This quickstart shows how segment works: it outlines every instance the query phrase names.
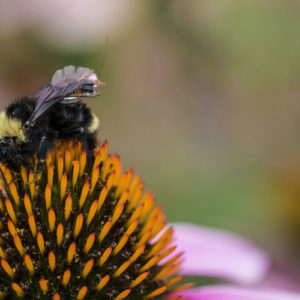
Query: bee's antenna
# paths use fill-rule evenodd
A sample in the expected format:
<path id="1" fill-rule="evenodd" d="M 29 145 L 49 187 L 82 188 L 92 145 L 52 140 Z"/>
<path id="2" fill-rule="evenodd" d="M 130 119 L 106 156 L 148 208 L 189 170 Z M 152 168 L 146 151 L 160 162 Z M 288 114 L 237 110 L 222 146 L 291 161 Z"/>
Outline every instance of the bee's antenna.
<path id="1" fill-rule="evenodd" d="M 104 64 L 104 60 L 108 46 L 109 39 L 108 36 L 106 37 L 105 46 L 103 52 L 101 56 L 99 70 L 99 74 L 100 76 L 103 69 Z"/>

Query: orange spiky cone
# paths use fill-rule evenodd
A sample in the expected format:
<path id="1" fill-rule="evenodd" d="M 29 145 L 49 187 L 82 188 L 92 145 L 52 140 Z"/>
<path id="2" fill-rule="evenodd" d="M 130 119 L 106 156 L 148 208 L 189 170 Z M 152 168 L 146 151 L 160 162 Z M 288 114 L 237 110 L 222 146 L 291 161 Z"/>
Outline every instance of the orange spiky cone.
<path id="1" fill-rule="evenodd" d="M 24 297 L 31 299 L 165 299 L 183 277 L 175 275 L 180 267 L 181 255 L 171 256 L 176 247 L 171 246 L 173 231 L 171 227 L 158 237 L 166 223 L 161 206 L 155 206 L 155 199 L 151 192 L 143 193 L 144 183 L 140 181 L 140 176 L 134 176 L 132 168 L 124 172 L 118 155 L 107 155 L 108 146 L 107 141 L 96 149 L 93 163 L 89 159 L 79 143 L 72 141 L 58 144 L 49 154 L 42 173 L 35 180 L 33 170 L 22 166 L 19 173 L 15 173 L 1 165 L 8 188 L 3 183 L 0 198 L 0 298 Z M 166 257 L 170 258 L 162 264 Z"/>

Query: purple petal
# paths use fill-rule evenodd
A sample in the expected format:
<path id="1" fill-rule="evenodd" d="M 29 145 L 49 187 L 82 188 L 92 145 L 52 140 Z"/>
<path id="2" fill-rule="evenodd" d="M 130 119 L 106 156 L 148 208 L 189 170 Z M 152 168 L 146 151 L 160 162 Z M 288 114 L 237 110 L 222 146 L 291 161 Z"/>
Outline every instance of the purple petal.
<path id="1" fill-rule="evenodd" d="M 214 277 L 230 280 L 242 284 L 252 284 L 262 279 L 268 269 L 270 261 L 268 256 L 262 251 L 253 246 L 250 242 L 243 238 L 233 234 L 219 230 L 211 229 L 189 224 L 174 224 L 175 234 L 175 242 L 178 246 L 178 252 L 185 251 L 183 266 L 181 273 L 185 275 L 196 275 Z"/>
<path id="2" fill-rule="evenodd" d="M 296 293 L 292 293 L 278 290 L 261 290 L 247 289 L 231 286 L 212 286 L 210 287 L 206 287 L 184 291 L 179 293 L 181 294 L 185 300 L 300 300 L 300 294 Z"/>

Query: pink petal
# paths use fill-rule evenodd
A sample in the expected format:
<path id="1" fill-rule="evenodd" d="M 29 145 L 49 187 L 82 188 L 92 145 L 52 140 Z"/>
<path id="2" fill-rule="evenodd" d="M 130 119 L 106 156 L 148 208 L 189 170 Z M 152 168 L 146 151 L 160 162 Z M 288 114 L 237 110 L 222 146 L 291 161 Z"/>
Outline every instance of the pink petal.
<path id="1" fill-rule="evenodd" d="M 250 242 L 243 238 L 233 234 L 224 231 L 207 228 L 189 224 L 174 224 L 175 234 L 175 242 L 178 246 L 178 252 L 185 251 L 182 271 L 181 273 L 185 275 L 198 275 L 221 278 L 244 284 L 252 284 L 262 279 L 268 269 L 270 262 L 269 257 L 262 251 L 253 246 Z"/>
<path id="2" fill-rule="evenodd" d="M 277 290 L 261 290 L 247 289 L 231 286 L 213 286 L 209 287 L 206 287 L 184 291 L 179 294 L 185 297 L 182 299 L 189 300 L 300 300 L 300 294 L 296 293 L 291 293 L 283 291 Z"/>

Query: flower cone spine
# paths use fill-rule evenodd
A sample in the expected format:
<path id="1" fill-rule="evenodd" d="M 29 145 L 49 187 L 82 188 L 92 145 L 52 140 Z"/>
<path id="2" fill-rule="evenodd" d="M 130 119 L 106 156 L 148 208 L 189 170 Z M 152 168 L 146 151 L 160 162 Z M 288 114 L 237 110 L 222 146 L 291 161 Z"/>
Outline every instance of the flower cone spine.
<path id="1" fill-rule="evenodd" d="M 42 172 L 36 177 L 33 169 L 21 167 L 18 174 L 1 165 L 3 176 L 0 199 L 0 299 L 116 299 L 177 299 L 178 296 L 169 298 L 170 293 L 188 287 L 177 285 L 183 277 L 176 275 L 182 259 L 181 255 L 171 255 L 176 247 L 172 245 L 173 229 L 169 228 L 161 234 L 166 224 L 164 212 L 160 206 L 155 206 L 155 198 L 150 191 L 144 192 L 144 183 L 140 181 L 140 175 L 134 175 L 132 167 L 123 173 L 119 155 L 107 155 L 108 145 L 106 141 L 95 150 L 93 159 L 89 158 L 79 142 L 72 141 L 58 144 L 49 154 Z"/>

